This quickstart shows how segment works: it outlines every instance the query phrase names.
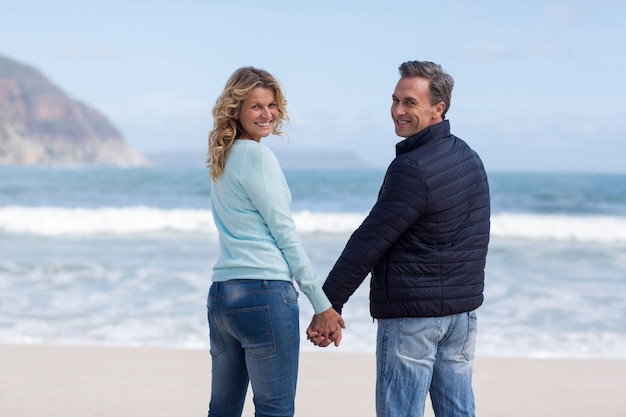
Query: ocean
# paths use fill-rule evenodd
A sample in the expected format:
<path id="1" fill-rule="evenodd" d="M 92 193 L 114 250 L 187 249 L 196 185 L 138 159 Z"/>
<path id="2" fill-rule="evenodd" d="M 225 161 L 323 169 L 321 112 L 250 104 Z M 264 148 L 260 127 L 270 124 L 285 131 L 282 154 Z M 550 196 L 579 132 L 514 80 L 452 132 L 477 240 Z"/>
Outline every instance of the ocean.
<path id="1" fill-rule="evenodd" d="M 209 177 L 203 168 L 96 168 L 0 167 L 0 343 L 188 348 L 209 350 L 205 307 L 212 266 L 218 254 L 217 237 L 210 210 Z M 489 173 L 492 198 L 492 235 L 487 262 L 485 301 L 478 311 L 479 329 L 477 347 L 478 356 L 553 358 L 626 358 L 626 175 Z M 375 200 L 385 170 L 289 170 L 285 172 L 292 191 L 294 216 L 300 237 L 322 282 L 353 230 L 359 225 Z M 347 352 L 375 352 L 376 325 L 369 315 L 367 278 L 343 309 L 347 325 L 340 350 Z M 302 350 L 317 350 L 303 336 L 313 312 L 307 298 L 300 295 Z"/>

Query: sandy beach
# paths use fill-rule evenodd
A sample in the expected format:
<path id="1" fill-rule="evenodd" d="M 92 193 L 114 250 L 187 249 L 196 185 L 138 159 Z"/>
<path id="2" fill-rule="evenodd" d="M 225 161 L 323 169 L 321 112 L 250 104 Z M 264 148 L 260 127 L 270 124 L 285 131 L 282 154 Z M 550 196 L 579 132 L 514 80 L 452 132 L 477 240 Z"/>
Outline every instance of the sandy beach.
<path id="1" fill-rule="evenodd" d="M 210 356 L 206 351 L 168 349 L 18 345 L 0 345 L 0 417 L 76 417 L 205 416 L 210 392 Z M 484 417 L 626 416 L 626 398 L 623 394 L 626 371 L 626 360 L 579 360 L 484 358 L 478 357 L 475 366 L 474 386 L 477 403 L 477 415 Z M 296 415 L 303 417 L 323 415 L 365 417 L 374 416 L 375 359 L 373 354 L 344 353 L 337 350 L 302 353 Z M 249 397 L 244 416 L 253 416 L 253 407 Z M 432 412 L 427 404 L 427 416 L 433 416 Z"/>

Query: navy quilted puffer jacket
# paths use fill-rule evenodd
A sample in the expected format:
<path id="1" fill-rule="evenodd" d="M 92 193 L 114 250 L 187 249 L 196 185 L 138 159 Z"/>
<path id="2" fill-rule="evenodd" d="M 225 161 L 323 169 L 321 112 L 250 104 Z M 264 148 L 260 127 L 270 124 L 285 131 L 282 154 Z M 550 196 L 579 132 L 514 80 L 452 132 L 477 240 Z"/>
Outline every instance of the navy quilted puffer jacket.
<path id="1" fill-rule="evenodd" d="M 449 122 L 444 120 L 396 144 L 396 157 L 388 168 L 376 203 L 363 223 L 352 235 L 324 284 L 323 289 L 338 312 L 371 271 L 370 310 L 373 318 L 424 317 L 436 317 L 470 311 L 480 306 L 483 301 L 484 273 L 490 229 L 490 199 L 487 178 L 481 159 L 465 142 L 451 134 Z"/>

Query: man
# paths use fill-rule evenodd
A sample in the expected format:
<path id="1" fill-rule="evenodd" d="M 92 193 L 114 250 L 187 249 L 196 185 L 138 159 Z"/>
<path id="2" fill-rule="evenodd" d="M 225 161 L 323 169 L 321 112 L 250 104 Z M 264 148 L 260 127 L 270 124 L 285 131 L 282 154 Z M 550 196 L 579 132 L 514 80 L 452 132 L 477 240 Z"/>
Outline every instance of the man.
<path id="1" fill-rule="evenodd" d="M 392 97 L 391 114 L 397 135 L 406 138 L 396 145 L 396 156 L 387 170 L 377 201 L 367 217 L 351 237 L 322 287 L 338 313 L 370 272 L 370 313 L 378 321 L 377 350 L 376 412 L 378 417 L 422 416 L 429 391 L 436 416 L 473 416 L 475 408 L 471 380 L 477 327 L 475 310 L 483 303 L 484 272 L 490 228 L 490 201 L 487 177 L 479 156 L 463 141 L 450 133 L 450 125 L 445 116 L 448 110 L 454 81 L 440 66 L 431 62 L 409 61 L 400 66 L 400 77 Z M 336 324 L 326 322 L 316 315 L 307 330 L 308 337 L 315 345 L 326 346 L 342 335 Z"/>

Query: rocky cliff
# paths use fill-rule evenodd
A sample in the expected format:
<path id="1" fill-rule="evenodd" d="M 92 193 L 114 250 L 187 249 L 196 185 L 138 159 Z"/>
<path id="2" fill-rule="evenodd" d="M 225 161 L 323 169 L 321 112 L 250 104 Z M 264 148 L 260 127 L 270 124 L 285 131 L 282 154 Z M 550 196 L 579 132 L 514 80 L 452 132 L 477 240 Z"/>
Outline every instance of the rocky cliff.
<path id="1" fill-rule="evenodd" d="M 87 105 L 70 98 L 36 69 L 0 56 L 0 165 L 99 165 L 132 166 L 146 165 L 150 162 L 143 156 L 128 146 L 118 130 L 100 113 Z"/>

